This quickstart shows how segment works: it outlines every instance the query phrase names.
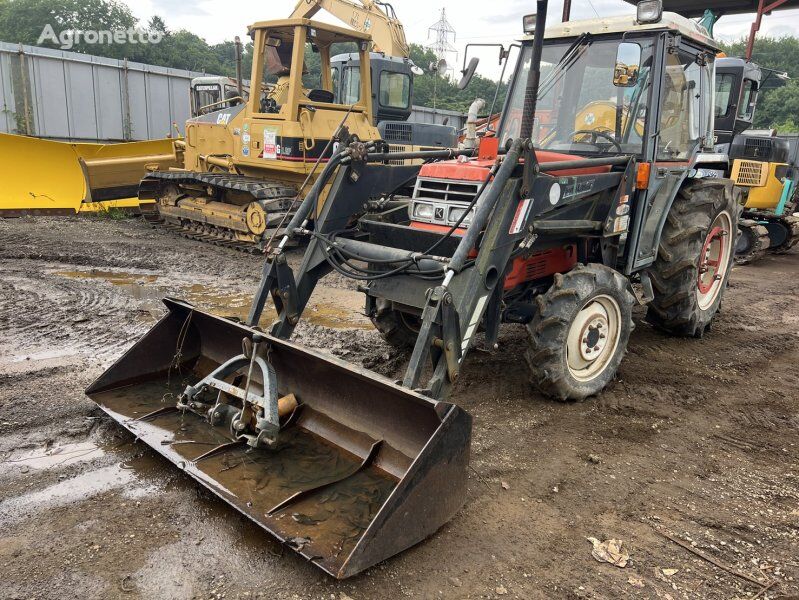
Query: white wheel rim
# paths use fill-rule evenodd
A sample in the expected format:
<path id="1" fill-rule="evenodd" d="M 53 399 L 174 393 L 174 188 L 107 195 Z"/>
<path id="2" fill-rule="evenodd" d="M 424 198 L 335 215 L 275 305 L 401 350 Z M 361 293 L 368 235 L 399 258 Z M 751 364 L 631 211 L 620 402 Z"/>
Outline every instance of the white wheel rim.
<path id="1" fill-rule="evenodd" d="M 726 274 L 729 267 L 729 259 L 733 248 L 732 219 L 727 211 L 719 214 L 714 220 L 705 239 L 699 258 L 697 284 L 697 298 L 699 309 L 705 310 L 712 306 L 722 291 Z"/>
<path id="2" fill-rule="evenodd" d="M 577 314 L 569 329 L 567 341 L 567 364 L 571 376 L 581 382 L 591 381 L 597 377 L 606 369 L 618 346 L 620 335 L 621 313 L 618 303 L 611 296 L 599 295 L 589 300 Z"/>

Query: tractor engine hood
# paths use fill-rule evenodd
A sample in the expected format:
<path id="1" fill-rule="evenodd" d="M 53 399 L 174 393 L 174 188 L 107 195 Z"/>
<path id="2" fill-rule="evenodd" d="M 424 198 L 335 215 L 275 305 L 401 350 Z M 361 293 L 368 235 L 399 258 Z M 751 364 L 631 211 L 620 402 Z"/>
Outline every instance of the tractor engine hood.
<path id="1" fill-rule="evenodd" d="M 455 160 L 445 161 L 423 165 L 419 173 L 419 178 L 426 178 L 468 181 L 484 181 L 494 161 L 486 159 L 474 159 L 466 162 Z M 546 163 L 559 161 L 578 160 L 585 158 L 580 156 L 542 150 L 536 150 L 536 156 L 544 172 L 546 172 Z M 558 175 L 566 176 L 585 175 L 609 172 L 610 167 L 604 166 L 591 167 L 558 171 Z"/>
<path id="2" fill-rule="evenodd" d="M 473 159 L 468 161 L 453 160 L 427 164 L 421 167 L 414 190 L 412 201 L 409 207 L 409 215 L 412 227 L 434 231 L 444 232 L 457 223 L 462 222 L 462 227 L 456 231 L 461 235 L 469 225 L 474 208 L 461 221 L 461 217 L 478 192 L 494 163 L 494 159 Z M 546 164 L 563 161 L 580 160 L 584 157 L 560 153 L 538 150 L 536 155 L 543 172 L 546 172 Z M 610 170 L 610 166 L 596 166 L 562 170 L 557 170 L 557 175 L 562 177 L 605 173 Z"/>

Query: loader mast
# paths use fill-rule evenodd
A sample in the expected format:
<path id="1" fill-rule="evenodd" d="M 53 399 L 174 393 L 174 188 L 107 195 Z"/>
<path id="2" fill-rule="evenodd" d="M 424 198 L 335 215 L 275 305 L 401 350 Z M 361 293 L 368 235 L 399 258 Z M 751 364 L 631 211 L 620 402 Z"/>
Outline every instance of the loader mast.
<path id="1" fill-rule="evenodd" d="M 533 126 L 535 118 L 540 79 L 540 69 L 548 4 L 547 0 L 537 0 L 537 7 L 531 65 L 527 78 L 524 101 L 524 111 L 522 117 L 520 137 L 526 144 L 524 175 L 524 184 L 523 194 L 526 195 L 531 190 L 536 167 L 532 140 Z"/>

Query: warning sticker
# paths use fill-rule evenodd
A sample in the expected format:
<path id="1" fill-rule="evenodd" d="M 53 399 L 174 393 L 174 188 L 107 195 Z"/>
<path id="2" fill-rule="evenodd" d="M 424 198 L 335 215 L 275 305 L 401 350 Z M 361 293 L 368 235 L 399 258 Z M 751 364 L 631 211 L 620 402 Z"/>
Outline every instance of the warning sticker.
<path id="1" fill-rule="evenodd" d="M 518 204 L 515 214 L 510 226 L 509 234 L 517 234 L 522 230 L 526 221 L 532 203 L 532 199 L 525 199 Z"/>
<path id="2" fill-rule="evenodd" d="M 277 159 L 278 154 L 277 135 L 277 128 L 266 128 L 264 131 L 264 136 L 263 159 Z"/>

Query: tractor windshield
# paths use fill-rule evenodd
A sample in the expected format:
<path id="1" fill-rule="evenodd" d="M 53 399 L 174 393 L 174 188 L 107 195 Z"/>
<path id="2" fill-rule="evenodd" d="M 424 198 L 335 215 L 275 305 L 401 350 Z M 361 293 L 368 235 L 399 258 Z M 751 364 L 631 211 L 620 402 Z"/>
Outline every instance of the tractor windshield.
<path id="1" fill-rule="evenodd" d="M 642 152 L 644 128 L 647 117 L 648 96 L 650 87 L 653 50 L 651 41 L 637 39 L 635 43 L 641 48 L 638 69 L 620 78 L 618 59 L 620 43 L 630 46 L 630 42 L 615 40 L 593 40 L 587 38 L 574 44 L 567 41 L 545 42 L 542 55 L 541 74 L 533 137 L 537 147 L 562 152 L 585 154 L 636 154 Z M 519 136 L 524 100 L 524 91 L 531 62 L 532 46 L 527 44 L 523 49 L 500 126 L 500 140 L 503 145 L 510 139 Z"/>

